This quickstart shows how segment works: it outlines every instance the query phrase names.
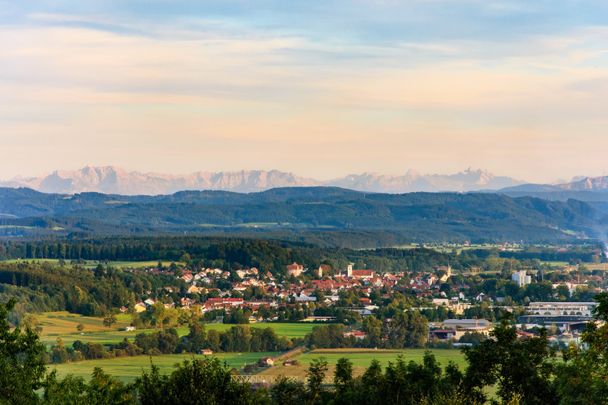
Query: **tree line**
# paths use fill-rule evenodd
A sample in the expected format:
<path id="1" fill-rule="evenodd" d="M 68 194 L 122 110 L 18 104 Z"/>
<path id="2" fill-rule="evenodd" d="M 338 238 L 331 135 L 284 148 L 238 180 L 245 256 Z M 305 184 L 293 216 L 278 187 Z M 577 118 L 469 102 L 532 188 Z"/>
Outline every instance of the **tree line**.
<path id="1" fill-rule="evenodd" d="M 206 331 L 203 324 L 194 321 L 189 327 L 189 334 L 179 337 L 177 331 L 173 328 L 150 333 L 138 333 L 132 342 L 126 338 L 119 343 L 106 346 L 98 343 L 87 343 L 77 340 L 68 348 L 59 337 L 56 344 L 51 347 L 46 357 L 46 361 L 52 363 L 61 363 L 84 360 L 143 355 L 154 356 L 164 354 L 192 353 L 197 354 L 207 349 L 213 352 L 276 352 L 289 350 L 300 343 L 302 339 L 292 339 L 278 336 L 272 328 L 251 328 L 247 326 L 234 326 L 223 332 L 212 330 Z"/>
<path id="2" fill-rule="evenodd" d="M 419 347 L 424 347 L 428 341 L 429 330 L 428 321 L 417 311 L 407 311 L 398 313 L 387 322 L 374 316 L 365 317 L 362 322 L 362 330 L 366 335 L 362 338 L 357 338 L 351 335 L 343 324 L 335 324 L 315 326 L 305 339 L 306 344 L 310 349 L 321 348 L 348 348 L 352 347 L 397 349 Z"/>
<path id="3" fill-rule="evenodd" d="M 184 286 L 182 281 L 168 275 L 154 275 L 143 272 L 131 272 L 105 266 L 89 269 L 79 266 L 60 266 L 47 263 L 31 263 L 21 262 L 13 264 L 0 263 L 0 297 L 4 299 L 13 298 L 19 299 L 21 312 L 67 311 L 89 316 L 101 316 L 121 306 L 132 307 L 145 293 L 160 294 L 167 287 L 171 287 L 179 293 Z"/>
<path id="4" fill-rule="evenodd" d="M 313 268 L 324 262 L 331 264 L 332 268 L 343 269 L 350 261 L 380 271 L 419 271 L 430 270 L 437 266 L 446 265 L 449 261 L 458 268 L 458 258 L 429 249 L 386 249 L 358 250 L 323 247 L 311 244 L 298 242 L 266 239 L 227 237 L 225 238 L 189 236 L 191 237 L 122 237 L 93 239 L 18 241 L 12 240 L 0 241 L 0 259 L 60 259 L 68 261 L 88 260 L 105 261 L 142 261 L 159 260 L 180 261 L 186 253 L 195 267 L 216 267 L 228 270 L 246 267 L 255 267 L 277 274 L 283 273 L 285 264 L 297 262 L 302 264 L 306 267 Z"/>
<path id="5" fill-rule="evenodd" d="M 106 346 L 98 343 L 88 343 L 77 340 L 68 348 L 59 337 L 56 344 L 51 347 L 46 357 L 49 363 L 61 363 L 85 360 L 128 356 L 188 353 L 200 353 L 204 350 L 215 352 L 277 352 L 286 351 L 304 344 L 308 349 L 325 348 L 378 348 L 397 349 L 419 347 L 424 347 L 428 340 L 428 321 L 417 312 L 410 311 L 396 315 L 388 324 L 374 317 L 365 318 L 362 329 L 366 334 L 365 338 L 360 339 L 348 334 L 348 329 L 342 324 L 317 325 L 303 338 L 289 338 L 280 336 L 271 328 L 252 328 L 246 325 L 236 325 L 223 332 L 213 330 L 206 330 L 204 324 L 196 320 L 189 322 L 189 334 L 179 337 L 175 328 L 169 328 L 150 333 L 138 333 L 132 342 L 126 338 L 119 343 Z"/>
<path id="6" fill-rule="evenodd" d="M 467 365 L 463 371 L 450 362 L 444 369 L 429 352 L 421 363 L 405 362 L 401 357 L 384 368 L 375 359 L 361 376 L 355 376 L 352 363 L 346 358 L 338 359 L 333 376 L 328 375 L 328 363 L 322 358 L 314 360 L 308 368 L 305 382 L 281 377 L 271 386 L 256 386 L 233 374 L 229 367 L 215 358 L 186 361 L 168 375 L 162 375 L 156 366 L 145 372 L 132 384 L 125 384 L 96 368 L 89 381 L 71 376 L 59 380 L 55 372 L 47 372 L 44 362 L 44 347 L 33 330 L 10 327 L 7 315 L 15 302 L 0 305 L 0 402 L 8 404 L 175 404 L 277 404 L 294 403 L 317 404 L 480 404 L 492 399 L 493 403 L 514 404 L 608 404 L 608 323 L 608 293 L 597 295 L 598 304 L 594 318 L 602 324 L 589 323 L 582 337 L 582 345 L 571 345 L 559 355 L 549 344 L 546 334 L 519 340 L 515 328 L 507 317 L 492 332 L 491 338 L 474 347 L 463 349 Z M 488 387 L 495 387 L 494 399 L 488 396 Z"/>

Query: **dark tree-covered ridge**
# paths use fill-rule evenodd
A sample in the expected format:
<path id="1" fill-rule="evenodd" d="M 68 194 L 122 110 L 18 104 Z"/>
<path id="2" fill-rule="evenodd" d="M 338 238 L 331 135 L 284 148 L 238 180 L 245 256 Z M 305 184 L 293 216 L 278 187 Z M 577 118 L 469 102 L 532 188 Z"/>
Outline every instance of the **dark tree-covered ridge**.
<path id="1" fill-rule="evenodd" d="M 395 238 L 423 241 L 481 240 L 486 241 L 522 240 L 531 241 L 571 240 L 577 237 L 594 236 L 606 226 L 604 211 L 591 204 L 574 200 L 562 202 L 526 197 L 513 198 L 498 194 L 471 193 L 467 194 L 445 193 L 373 194 L 335 188 L 311 187 L 275 189 L 263 192 L 246 194 L 212 191 L 192 191 L 163 196 L 122 196 L 87 193 L 72 195 L 45 194 L 26 189 L 0 189 L 0 224 L 5 235 L 53 235 L 140 234 L 153 231 L 158 232 L 220 233 L 241 232 L 259 234 L 286 234 L 295 239 L 297 232 L 304 232 L 306 237 L 313 237 L 314 233 L 351 232 L 370 232 L 377 235 L 390 234 Z"/>

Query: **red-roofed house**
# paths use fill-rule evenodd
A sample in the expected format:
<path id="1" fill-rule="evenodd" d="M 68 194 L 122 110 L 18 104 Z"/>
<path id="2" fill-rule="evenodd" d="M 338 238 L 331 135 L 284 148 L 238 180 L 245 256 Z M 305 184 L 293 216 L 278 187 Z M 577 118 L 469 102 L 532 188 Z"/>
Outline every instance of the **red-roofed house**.
<path id="1" fill-rule="evenodd" d="M 355 270 L 353 269 L 353 265 L 352 263 L 348 265 L 346 274 L 348 278 L 349 277 L 357 279 L 370 279 L 374 277 L 376 273 L 372 270 Z"/>
<path id="2" fill-rule="evenodd" d="M 358 279 L 370 279 L 374 277 L 376 273 L 372 270 L 352 270 L 352 277 Z"/>
<path id="3" fill-rule="evenodd" d="M 295 262 L 294 263 L 286 266 L 288 276 L 292 276 L 297 277 L 301 275 L 304 270 L 304 266 Z"/>
<path id="4" fill-rule="evenodd" d="M 244 300 L 241 298 L 208 298 L 204 304 L 205 308 L 210 309 L 222 308 L 233 307 L 238 307 L 244 305 Z"/>
<path id="5" fill-rule="evenodd" d="M 366 335 L 366 333 L 362 331 L 348 331 L 350 332 L 346 332 L 342 335 L 345 337 L 353 337 L 356 339 L 361 340 L 365 339 Z"/>

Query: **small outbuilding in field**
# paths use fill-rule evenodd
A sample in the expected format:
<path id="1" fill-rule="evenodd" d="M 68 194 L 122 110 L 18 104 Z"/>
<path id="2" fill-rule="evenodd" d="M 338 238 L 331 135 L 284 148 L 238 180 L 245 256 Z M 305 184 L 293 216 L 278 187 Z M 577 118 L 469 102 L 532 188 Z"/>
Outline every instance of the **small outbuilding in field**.
<path id="1" fill-rule="evenodd" d="M 260 359 L 258 363 L 260 367 L 272 367 L 274 364 L 274 360 L 270 357 L 264 357 Z"/>

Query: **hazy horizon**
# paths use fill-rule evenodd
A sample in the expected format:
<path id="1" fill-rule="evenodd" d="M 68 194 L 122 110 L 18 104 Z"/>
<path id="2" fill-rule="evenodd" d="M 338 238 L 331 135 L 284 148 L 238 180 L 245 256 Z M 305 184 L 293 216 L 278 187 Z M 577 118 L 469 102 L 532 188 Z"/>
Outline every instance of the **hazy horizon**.
<path id="1" fill-rule="evenodd" d="M 308 2 L 176 1 L 80 2 L 65 0 L 29 3 L 0 0 L 0 40 L 0 104 L 1 179 L 40 175 L 57 169 L 74 170 L 87 165 L 113 165 L 142 172 L 173 173 L 251 169 L 278 170 L 325 180 L 355 173 L 403 174 L 410 168 L 422 173 L 453 173 L 472 167 L 530 182 L 549 183 L 582 175 L 597 176 L 606 174 L 608 107 L 608 4 L 600 1 L 555 3 L 497 0 L 378 1 L 374 0 Z"/>
<path id="2" fill-rule="evenodd" d="M 409 168 L 399 173 L 390 173 L 371 170 L 356 172 L 343 173 L 336 176 L 326 178 L 311 176 L 297 172 L 275 168 L 263 168 L 259 167 L 243 168 L 238 168 L 223 170 L 210 170 L 203 168 L 197 170 L 185 172 L 174 171 L 144 170 L 109 164 L 85 164 L 84 166 L 78 167 L 71 167 L 57 168 L 47 171 L 29 174 L 20 174 L 9 177 L 0 177 L 0 181 L 9 181 L 18 178 L 30 178 L 47 176 L 55 172 L 64 173 L 78 172 L 87 168 L 111 168 L 121 170 L 130 173 L 136 173 L 154 175 L 185 176 L 197 173 L 234 173 L 244 171 L 275 171 L 292 174 L 302 178 L 308 178 L 321 181 L 328 181 L 342 178 L 350 175 L 375 174 L 385 176 L 404 176 L 411 172 L 415 173 L 422 176 L 446 176 L 459 174 L 469 172 L 486 172 L 492 175 L 502 177 L 508 177 L 523 183 L 532 183 L 523 178 L 517 178 L 507 173 L 495 173 L 483 168 L 470 166 L 451 172 L 423 172 L 413 168 Z M 545 184 L 555 184 L 569 182 L 586 177 L 597 177 L 604 176 L 604 174 L 596 175 L 574 175 L 567 178 L 558 178 Z"/>

